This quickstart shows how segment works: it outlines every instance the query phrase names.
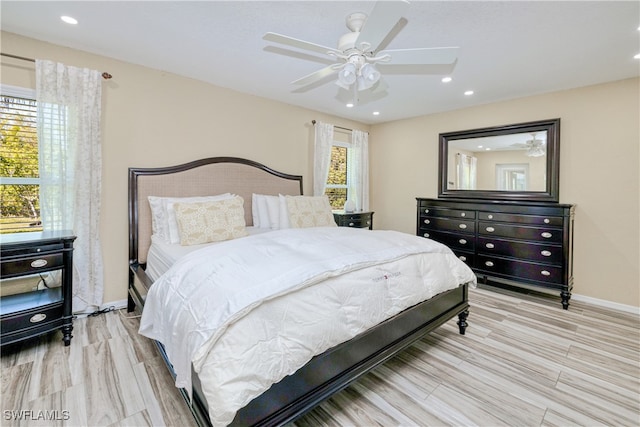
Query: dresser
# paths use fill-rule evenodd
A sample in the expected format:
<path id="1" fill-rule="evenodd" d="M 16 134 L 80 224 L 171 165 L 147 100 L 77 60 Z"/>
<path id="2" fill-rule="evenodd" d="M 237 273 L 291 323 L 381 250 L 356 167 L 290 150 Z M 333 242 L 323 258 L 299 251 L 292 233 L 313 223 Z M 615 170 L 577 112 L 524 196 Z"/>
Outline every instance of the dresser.
<path id="1" fill-rule="evenodd" d="M 373 216 L 374 212 L 352 212 L 350 213 L 342 211 L 334 211 L 333 215 L 337 225 L 345 227 L 362 228 L 367 228 L 371 230 L 373 229 Z"/>
<path id="2" fill-rule="evenodd" d="M 520 288 L 559 294 L 564 309 L 568 309 L 573 283 L 573 243 L 574 205 L 537 202 L 531 203 L 417 198 L 417 235 L 433 239 L 450 247 L 456 255 L 473 269 L 481 283 Z"/>
<path id="3" fill-rule="evenodd" d="M 2 293 L 0 299 L 0 344 L 4 345 L 40 335 L 58 329 L 62 329 L 64 345 L 68 346 L 72 337 L 72 283 L 73 243 L 76 237 L 70 232 L 38 232 L 34 233 L 21 233 L 0 235 L 0 252 L 1 262 L 0 285 Z"/>

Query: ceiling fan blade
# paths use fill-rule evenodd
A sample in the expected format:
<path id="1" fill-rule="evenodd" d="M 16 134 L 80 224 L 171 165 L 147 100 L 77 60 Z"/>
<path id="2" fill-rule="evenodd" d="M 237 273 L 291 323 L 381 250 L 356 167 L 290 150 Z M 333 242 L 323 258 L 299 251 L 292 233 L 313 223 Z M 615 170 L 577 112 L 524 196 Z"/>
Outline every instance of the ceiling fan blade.
<path id="1" fill-rule="evenodd" d="M 292 82 L 292 84 L 301 85 L 309 85 L 324 79 L 333 74 L 337 72 L 336 65 L 340 64 L 333 64 L 326 67 L 316 71 L 303 77 Z"/>
<path id="2" fill-rule="evenodd" d="M 439 48 L 425 48 L 403 49 L 398 49 L 381 51 L 379 55 L 389 54 L 391 58 L 390 64 L 395 65 L 430 65 L 451 64 L 455 62 L 457 58 L 458 47 L 441 47 Z"/>
<path id="3" fill-rule="evenodd" d="M 321 53 L 326 54 L 330 52 L 341 54 L 338 50 L 328 47 L 309 42 L 302 40 L 297 39 L 287 36 L 271 32 L 267 32 L 263 37 L 264 40 L 277 43 L 283 44 L 301 49 L 308 50 Z"/>
<path id="4" fill-rule="evenodd" d="M 405 0 L 399 0 L 397 1 L 378 1 L 369 15 L 356 41 L 356 45 L 365 42 L 371 44 L 367 51 L 376 52 L 379 46 L 396 25 L 408 8 L 409 2 Z"/>

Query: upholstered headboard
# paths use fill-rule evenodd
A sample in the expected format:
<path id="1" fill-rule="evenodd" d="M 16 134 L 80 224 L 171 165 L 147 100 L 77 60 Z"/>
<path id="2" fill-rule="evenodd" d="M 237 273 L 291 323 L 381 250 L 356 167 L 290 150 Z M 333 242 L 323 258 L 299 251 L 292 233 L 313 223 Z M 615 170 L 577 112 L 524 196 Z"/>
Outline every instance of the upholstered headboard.
<path id="1" fill-rule="evenodd" d="M 229 192 L 241 196 L 244 200 L 245 220 L 247 225 L 252 225 L 252 194 L 285 195 L 303 195 L 302 176 L 285 174 L 271 169 L 257 162 L 241 158 L 227 157 L 214 157 L 175 166 L 156 168 L 129 168 L 129 263 L 146 263 L 147 253 L 151 243 L 152 223 L 148 196 L 175 197 L 183 197 L 215 195 Z"/>

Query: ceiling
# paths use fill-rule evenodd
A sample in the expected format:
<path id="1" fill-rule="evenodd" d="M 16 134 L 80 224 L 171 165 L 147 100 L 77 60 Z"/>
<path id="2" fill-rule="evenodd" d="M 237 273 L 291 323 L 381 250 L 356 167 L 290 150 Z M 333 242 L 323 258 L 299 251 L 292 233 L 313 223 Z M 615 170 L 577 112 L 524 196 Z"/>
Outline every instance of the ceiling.
<path id="1" fill-rule="evenodd" d="M 416 74 L 412 75 L 382 74 L 388 87 L 385 97 L 349 108 L 336 97 L 340 90 L 332 81 L 298 92 L 290 82 L 335 62 L 317 55 L 266 42 L 262 38 L 266 32 L 273 32 L 335 48 L 340 36 L 348 31 L 345 25 L 345 16 L 357 11 L 370 13 L 375 3 L 366 1 L 78 1 L 1 1 L 1 30 L 193 78 L 235 90 L 370 124 L 464 108 L 476 105 L 640 76 L 640 60 L 632 58 L 640 52 L 640 1 L 470 1 L 412 1 L 405 16 L 406 24 L 388 45 L 388 49 L 459 46 L 458 59 L 449 83 L 442 83 L 440 74 Z M 62 23 L 60 15 L 70 15 L 80 22 L 74 26 Z M 474 90 L 473 96 L 463 95 L 466 90 Z M 5 52 L 20 56 L 24 52 Z"/>

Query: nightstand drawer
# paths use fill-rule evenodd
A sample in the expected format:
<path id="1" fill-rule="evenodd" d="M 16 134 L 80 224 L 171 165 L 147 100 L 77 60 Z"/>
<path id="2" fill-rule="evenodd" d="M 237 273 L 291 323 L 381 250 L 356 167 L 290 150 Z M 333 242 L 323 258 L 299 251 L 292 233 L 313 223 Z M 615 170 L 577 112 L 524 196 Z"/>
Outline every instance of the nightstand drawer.
<path id="1" fill-rule="evenodd" d="M 337 225 L 342 227 L 363 228 L 367 228 L 372 229 L 372 220 L 373 212 L 360 212 L 352 213 L 338 212 L 334 212 L 334 219 Z"/>
<path id="2" fill-rule="evenodd" d="M 59 322 L 63 315 L 63 305 L 61 300 L 59 303 L 46 306 L 39 307 L 22 312 L 13 313 L 13 314 L 2 317 L 1 323 L 2 335 L 9 334 L 18 330 L 22 330 L 49 324 L 52 322 Z"/>
<path id="3" fill-rule="evenodd" d="M 17 260 L 3 260 L 1 264 L 1 277 L 11 277 L 16 275 L 31 274 L 39 272 L 49 271 L 53 269 L 57 269 L 63 267 L 64 263 L 64 258 L 62 253 L 57 253 L 45 255 L 28 257 Z"/>

